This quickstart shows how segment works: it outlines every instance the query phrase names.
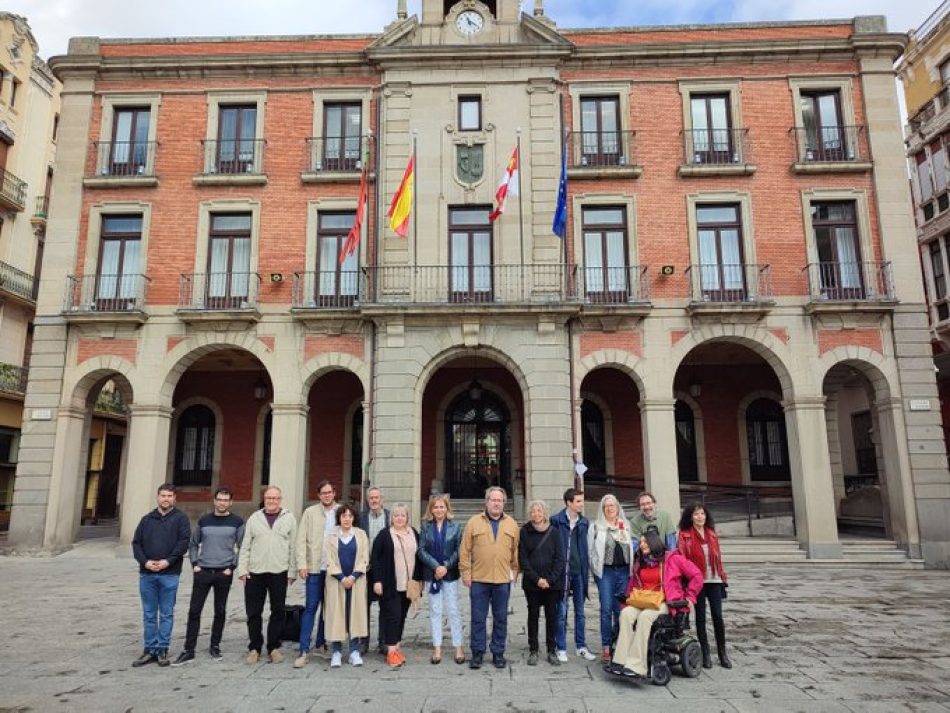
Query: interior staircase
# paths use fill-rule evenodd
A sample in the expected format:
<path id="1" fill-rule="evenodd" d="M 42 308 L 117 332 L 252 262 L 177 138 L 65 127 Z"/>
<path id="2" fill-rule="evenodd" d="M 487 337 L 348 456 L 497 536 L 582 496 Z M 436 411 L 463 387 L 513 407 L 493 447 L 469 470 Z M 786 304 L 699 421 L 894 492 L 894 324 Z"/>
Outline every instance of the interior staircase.
<path id="1" fill-rule="evenodd" d="M 923 560 L 911 558 L 892 540 L 870 538 L 864 539 L 841 539 L 843 559 L 809 559 L 796 540 L 789 538 L 739 537 L 724 538 L 720 541 L 725 564 L 768 564 L 772 565 L 797 564 L 819 567 L 850 568 L 876 567 L 880 568 L 920 570 L 924 568 Z"/>

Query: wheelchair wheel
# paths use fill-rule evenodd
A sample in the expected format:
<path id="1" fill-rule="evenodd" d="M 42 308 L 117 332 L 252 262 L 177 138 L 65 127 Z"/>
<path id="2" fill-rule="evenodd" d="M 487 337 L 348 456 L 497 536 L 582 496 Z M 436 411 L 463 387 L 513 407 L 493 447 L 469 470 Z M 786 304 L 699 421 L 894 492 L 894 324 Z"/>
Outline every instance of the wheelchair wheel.
<path id="1" fill-rule="evenodd" d="M 700 643 L 694 640 L 689 642 L 683 649 L 681 653 L 681 664 L 683 675 L 690 678 L 694 678 L 698 677 L 702 670 L 702 653 Z"/>
<path id="2" fill-rule="evenodd" d="M 655 662 L 650 673 L 651 682 L 655 685 L 660 686 L 666 686 L 670 681 L 672 677 L 672 673 L 669 666 L 666 662 Z"/>

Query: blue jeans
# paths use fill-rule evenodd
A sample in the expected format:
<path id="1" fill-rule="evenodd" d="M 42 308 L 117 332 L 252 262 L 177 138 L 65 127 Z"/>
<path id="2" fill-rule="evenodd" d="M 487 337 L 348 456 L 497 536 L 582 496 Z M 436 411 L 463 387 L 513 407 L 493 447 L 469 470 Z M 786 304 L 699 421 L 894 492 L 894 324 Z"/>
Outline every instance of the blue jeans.
<path id="1" fill-rule="evenodd" d="M 558 619 L 556 633 L 556 645 L 558 650 L 563 651 L 567 650 L 566 639 L 568 608 L 572 601 L 574 609 L 574 640 L 576 649 L 586 648 L 585 615 L 584 609 L 587 590 L 587 584 L 580 573 L 569 573 L 569 591 L 564 592 L 559 603 Z"/>
<path id="2" fill-rule="evenodd" d="M 508 606 L 511 583 L 496 584 L 473 582 L 470 589 L 471 619 L 471 640 L 470 647 L 473 655 L 483 655 L 486 649 L 487 617 L 490 606 L 493 620 L 491 641 L 489 649 L 493 655 L 504 655 L 507 633 L 507 624 Z"/>
<path id="3" fill-rule="evenodd" d="M 305 608 L 301 616 L 300 639 L 299 645 L 301 653 L 310 651 L 310 645 L 317 612 L 321 605 L 324 595 L 326 571 L 308 574 L 306 583 Z M 321 648 L 325 645 L 323 617 L 321 615 L 318 628 L 316 648 Z"/>
<path id="4" fill-rule="evenodd" d="M 142 604 L 144 629 L 144 649 L 153 654 L 168 650 L 173 628 L 174 608 L 180 578 L 178 574 L 144 574 L 140 575 L 140 596 Z"/>
<path id="5" fill-rule="evenodd" d="M 601 644 L 603 648 L 608 648 L 611 644 L 613 633 L 619 625 L 619 616 L 621 608 L 617 595 L 623 595 L 629 580 L 630 573 L 627 564 L 617 566 L 604 566 L 602 578 L 595 577 L 595 583 L 599 592 Z"/>

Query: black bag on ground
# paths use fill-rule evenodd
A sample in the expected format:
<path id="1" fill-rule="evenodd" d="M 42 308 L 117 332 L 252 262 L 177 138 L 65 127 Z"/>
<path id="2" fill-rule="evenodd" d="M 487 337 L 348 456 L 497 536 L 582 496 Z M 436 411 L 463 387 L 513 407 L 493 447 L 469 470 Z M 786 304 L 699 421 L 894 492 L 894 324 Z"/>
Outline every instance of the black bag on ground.
<path id="1" fill-rule="evenodd" d="M 299 641 L 300 637 L 301 620 L 304 609 L 303 605 L 286 605 L 284 608 L 284 622 L 281 631 L 281 640 L 285 642 L 294 642 Z"/>

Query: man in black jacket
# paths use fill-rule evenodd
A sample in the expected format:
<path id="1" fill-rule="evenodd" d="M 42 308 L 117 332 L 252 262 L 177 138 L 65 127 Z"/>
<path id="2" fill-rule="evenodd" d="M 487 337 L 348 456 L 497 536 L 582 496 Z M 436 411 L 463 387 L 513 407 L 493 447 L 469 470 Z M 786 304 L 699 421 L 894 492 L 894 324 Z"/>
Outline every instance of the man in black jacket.
<path id="1" fill-rule="evenodd" d="M 139 588 L 143 611 L 144 629 L 144 649 L 142 655 L 132 663 L 133 668 L 156 662 L 161 666 L 169 666 L 168 652 L 173 626 L 173 614 L 182 566 L 182 560 L 188 549 L 190 534 L 190 524 L 187 515 L 175 508 L 175 485 L 165 482 L 157 490 L 157 508 L 143 517 L 136 529 L 132 542 L 133 554 L 140 567 Z"/>
<path id="2" fill-rule="evenodd" d="M 359 527 L 366 532 L 371 549 L 377 535 L 390 527 L 390 511 L 383 506 L 383 496 L 379 487 L 371 486 L 366 492 L 367 507 L 359 514 Z M 383 617 L 379 615 L 378 622 L 378 652 L 385 656 L 387 649 L 384 643 L 385 635 Z M 370 610 L 373 602 L 378 600 L 370 590 L 367 597 L 367 627 L 371 626 L 371 619 Z M 367 636 L 361 643 L 361 650 L 364 655 L 368 652 L 370 636 Z"/>

